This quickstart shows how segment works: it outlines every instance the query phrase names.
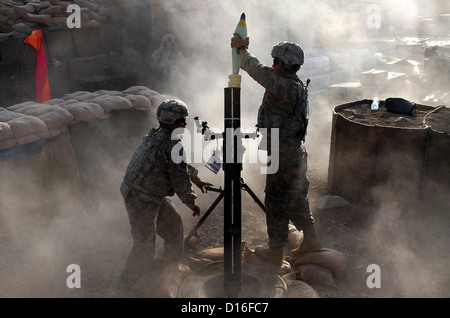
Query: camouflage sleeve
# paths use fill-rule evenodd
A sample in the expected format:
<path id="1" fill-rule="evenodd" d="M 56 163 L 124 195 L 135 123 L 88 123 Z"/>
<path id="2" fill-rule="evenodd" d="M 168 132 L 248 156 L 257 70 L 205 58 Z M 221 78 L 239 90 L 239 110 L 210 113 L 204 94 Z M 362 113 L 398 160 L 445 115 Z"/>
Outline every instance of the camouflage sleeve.
<path id="1" fill-rule="evenodd" d="M 198 170 L 192 166 L 188 164 L 187 166 L 188 172 L 190 176 L 191 181 L 198 186 L 201 182 L 201 180 L 198 176 Z"/>
<path id="2" fill-rule="evenodd" d="M 276 75 L 273 69 L 266 65 L 261 64 L 257 58 L 253 55 L 247 51 L 242 57 L 241 64 L 241 68 L 246 71 L 249 75 L 251 77 L 268 91 L 276 94 L 277 87 L 276 82 Z"/>
<path id="3" fill-rule="evenodd" d="M 170 182 L 173 189 L 182 202 L 191 208 L 195 205 L 195 200 L 197 197 L 192 187 L 191 178 L 188 169 L 188 165 L 186 164 L 186 160 L 180 160 L 180 157 L 174 161 L 172 155 L 172 149 L 180 150 L 180 154 L 183 150 L 180 141 L 172 140 L 166 144 L 166 153 L 169 157 L 168 164 L 168 170 Z"/>

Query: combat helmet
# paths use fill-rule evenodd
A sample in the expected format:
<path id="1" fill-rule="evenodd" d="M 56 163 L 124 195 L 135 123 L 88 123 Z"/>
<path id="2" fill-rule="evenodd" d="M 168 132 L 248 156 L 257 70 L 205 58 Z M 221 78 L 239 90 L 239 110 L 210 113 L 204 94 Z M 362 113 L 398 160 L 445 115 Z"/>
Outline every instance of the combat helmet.
<path id="1" fill-rule="evenodd" d="M 283 41 L 274 46 L 272 50 L 271 54 L 273 58 L 278 58 L 283 61 L 284 64 L 289 65 L 302 65 L 304 62 L 304 53 L 302 48 L 297 44 L 293 42 Z"/>
<path id="2" fill-rule="evenodd" d="M 188 108 L 186 104 L 182 101 L 177 99 L 167 99 L 162 102 L 159 106 L 156 113 L 158 121 L 161 123 L 170 124 L 174 124 L 177 119 L 184 118 L 188 117 Z"/>

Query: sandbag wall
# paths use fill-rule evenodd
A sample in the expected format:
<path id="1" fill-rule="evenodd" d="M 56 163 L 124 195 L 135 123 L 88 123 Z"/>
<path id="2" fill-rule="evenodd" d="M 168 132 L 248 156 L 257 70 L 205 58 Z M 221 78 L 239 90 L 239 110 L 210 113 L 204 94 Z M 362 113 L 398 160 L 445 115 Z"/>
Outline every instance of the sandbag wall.
<path id="1" fill-rule="evenodd" d="M 156 115 L 156 109 L 162 101 L 171 96 L 163 95 L 142 86 L 135 86 L 121 92 L 117 91 L 77 92 L 63 96 L 66 101 L 72 99 L 100 104 L 106 114 L 95 121 L 88 121 L 73 123 L 68 126 L 69 133 L 74 147 L 82 181 L 91 196 L 117 196 L 122 178 L 128 163 L 134 151 L 139 144 L 144 135 L 148 133 L 151 128 L 157 126 Z"/>
<path id="2" fill-rule="evenodd" d="M 448 134 L 439 134 L 440 138 L 436 138 L 436 133 L 424 123 L 418 127 L 403 127 L 400 123 L 406 120 L 402 115 L 398 115 L 396 121 L 399 125 L 395 126 L 387 123 L 387 118 L 383 100 L 380 104 L 380 121 L 386 120 L 386 124 L 363 124 L 360 114 L 347 115 L 352 107 L 366 107 L 368 115 L 370 111 L 371 100 L 362 100 L 334 107 L 333 115 L 328 176 L 328 191 L 332 194 L 339 195 L 356 202 L 373 203 L 394 199 L 400 202 L 413 204 L 425 199 L 425 195 L 430 196 L 432 179 L 445 183 L 448 190 L 448 181 L 450 176 L 448 172 L 448 158 L 443 161 L 444 168 L 438 168 L 436 163 L 442 154 L 448 154 Z M 434 107 L 415 104 L 421 113 L 419 120 L 424 120 L 425 116 L 433 111 Z M 439 173 L 434 172 L 437 168 Z M 441 141 L 446 138 L 446 142 Z"/>
<path id="3" fill-rule="evenodd" d="M 0 233 L 7 228 L 17 230 L 16 225 L 19 219 L 31 225 L 36 224 L 35 219 L 45 219 L 59 213 L 60 203 L 65 204 L 72 199 L 77 202 L 83 202 L 87 194 L 110 194 L 112 188 L 116 197 L 118 193 L 121 179 L 128 161 L 141 139 L 150 129 L 157 124 L 155 115 L 157 106 L 165 99 L 172 96 L 162 95 L 144 86 L 135 86 L 123 91 L 107 91 L 103 90 L 94 92 L 80 91 L 65 95 L 60 99 L 52 99 L 45 103 L 25 102 L 0 109 L 0 206 Z"/>

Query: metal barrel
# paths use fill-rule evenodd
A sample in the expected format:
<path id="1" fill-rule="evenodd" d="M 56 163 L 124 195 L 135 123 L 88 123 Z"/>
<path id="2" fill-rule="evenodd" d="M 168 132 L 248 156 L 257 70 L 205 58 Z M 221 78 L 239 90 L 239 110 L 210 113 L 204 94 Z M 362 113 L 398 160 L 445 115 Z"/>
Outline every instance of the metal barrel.
<path id="1" fill-rule="evenodd" d="M 240 135 L 240 93 L 241 89 L 238 87 L 226 87 L 224 97 L 224 128 L 225 126 L 223 154 L 224 162 L 223 166 L 224 172 L 224 187 L 225 191 L 224 198 L 224 292 L 227 297 L 237 297 L 241 289 L 242 280 L 241 273 L 241 174 L 242 164 L 240 161 L 239 154 L 242 148 L 242 139 Z"/>

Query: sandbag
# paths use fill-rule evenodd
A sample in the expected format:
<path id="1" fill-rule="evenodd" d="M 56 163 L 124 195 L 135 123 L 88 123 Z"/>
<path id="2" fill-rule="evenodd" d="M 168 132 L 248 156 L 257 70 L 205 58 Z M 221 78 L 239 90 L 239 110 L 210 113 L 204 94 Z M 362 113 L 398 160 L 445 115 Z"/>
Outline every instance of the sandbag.
<path id="1" fill-rule="evenodd" d="M 16 145 L 16 141 L 14 137 L 13 133 L 9 124 L 4 122 L 0 122 L 0 150 L 9 148 L 15 145 Z"/>
<path id="2" fill-rule="evenodd" d="M 75 99 L 78 101 L 82 101 L 80 102 L 86 101 L 90 99 L 93 99 L 100 96 L 99 94 L 94 93 L 86 91 L 79 91 L 68 94 L 65 94 L 62 98 L 62 99 L 67 100 Z"/>
<path id="3" fill-rule="evenodd" d="M 193 248 L 198 245 L 202 243 L 203 242 L 203 238 L 199 237 L 191 236 L 189 240 L 186 242 L 185 240 L 185 248 Z"/>
<path id="4" fill-rule="evenodd" d="M 385 101 L 385 107 L 388 111 L 399 114 L 414 115 L 416 108 L 416 104 L 405 99 L 401 98 L 387 98 Z"/>
<path id="5" fill-rule="evenodd" d="M 26 21 L 43 25 L 48 26 L 52 26 L 52 16 L 48 14 L 44 15 L 41 15 L 26 13 L 23 17 Z"/>
<path id="6" fill-rule="evenodd" d="M 14 138 L 13 133 L 10 126 L 6 123 L 4 122 L 0 122 L 0 140 L 4 140 Z"/>
<path id="7" fill-rule="evenodd" d="M 95 103 L 99 105 L 104 109 L 105 113 L 110 113 L 111 111 L 118 110 L 124 110 L 132 108 L 132 106 L 131 102 L 127 99 L 123 97 L 119 96 L 106 95 L 102 95 L 95 98 L 87 100 L 88 102 Z"/>
<path id="8" fill-rule="evenodd" d="M 194 257 L 200 259 L 207 259 L 215 261 L 222 260 L 224 259 L 224 248 L 222 247 L 216 247 L 218 248 L 213 248 L 201 250 L 196 252 L 191 255 Z"/>
<path id="9" fill-rule="evenodd" d="M 320 284 L 330 286 L 335 286 L 333 275 L 331 271 L 325 268 L 315 264 L 304 264 L 296 267 L 295 270 L 298 274 L 299 278 L 309 284 Z"/>
<path id="10" fill-rule="evenodd" d="M 21 17 L 23 17 L 28 13 L 33 13 L 35 12 L 35 8 L 30 4 L 26 4 L 28 5 L 21 6 L 17 6 L 17 5 L 13 7 L 14 11 Z"/>
<path id="11" fill-rule="evenodd" d="M 285 296 L 285 298 L 320 298 L 320 297 L 316 291 L 311 286 L 306 283 L 302 281 L 296 280 L 286 281 L 287 288 L 287 292 Z"/>
<path id="12" fill-rule="evenodd" d="M 124 97 L 127 95 L 119 91 L 107 90 L 98 90 L 93 93 L 99 95 L 102 95 L 119 96 Z"/>
<path id="13" fill-rule="evenodd" d="M 61 6 L 50 6 L 50 7 L 43 9 L 39 11 L 39 14 L 48 14 L 52 15 L 55 14 L 59 14 L 63 12 Z"/>
<path id="14" fill-rule="evenodd" d="M 66 102 L 65 101 L 65 100 L 58 98 L 53 98 L 55 99 L 51 99 L 45 102 L 44 103 L 44 104 L 55 105 L 59 106 L 60 105 Z"/>
<path id="15" fill-rule="evenodd" d="M 31 134 L 23 135 L 15 138 L 17 144 L 21 145 L 30 143 L 34 141 L 36 141 L 43 138 L 47 138 L 51 137 L 50 133 L 47 130 L 47 136 L 43 137 L 39 136 L 41 135 L 33 134 L 34 133 Z"/>
<path id="16" fill-rule="evenodd" d="M 151 97 L 159 95 L 161 94 L 153 90 L 149 89 L 143 89 L 145 90 L 141 90 L 134 93 L 132 94 L 138 95 L 142 95 L 147 97 L 152 101 Z M 155 107 L 159 106 L 152 103 L 153 106 Z"/>
<path id="17" fill-rule="evenodd" d="M 26 34 L 28 34 L 32 33 L 33 29 L 27 25 L 21 22 L 20 22 L 18 23 L 17 23 L 12 26 L 12 30 L 15 31 Z"/>
<path id="18" fill-rule="evenodd" d="M 1 7 L 0 8 L 0 15 L 3 16 L 9 17 L 11 19 L 17 20 L 20 16 L 16 13 L 14 7 L 9 7 L 3 6 Z"/>
<path id="19" fill-rule="evenodd" d="M 40 138 L 46 138 L 50 137 L 47 125 L 40 119 L 34 116 L 27 115 L 8 110 L 4 108 L 0 108 L 0 122 L 6 122 L 10 127 L 14 137 L 19 144 L 27 143 L 26 141 L 32 141 L 36 140 Z"/>
<path id="20" fill-rule="evenodd" d="M 215 262 L 212 260 L 204 258 L 200 258 L 188 257 L 188 263 L 191 270 L 195 271 L 201 268 L 210 263 Z"/>
<path id="21" fill-rule="evenodd" d="M 297 273 L 295 271 L 291 271 L 291 272 L 285 274 L 280 277 L 286 282 L 294 280 L 297 280 Z"/>
<path id="22" fill-rule="evenodd" d="M 274 266 L 270 264 L 266 261 L 260 258 L 255 252 L 255 251 L 250 249 L 246 246 L 244 247 L 243 258 L 243 262 L 246 263 L 258 265 L 264 267 L 265 267 L 270 270 L 274 270 Z M 277 274 L 282 275 L 286 274 L 291 272 L 292 270 L 290 263 L 285 260 L 284 259 L 279 269 L 277 269 Z"/>
<path id="23" fill-rule="evenodd" d="M 62 105 L 68 105 L 76 103 L 79 103 L 80 101 L 74 98 L 69 98 L 71 99 L 63 100 L 63 103 L 59 104 Z"/>
<path id="24" fill-rule="evenodd" d="M 331 271 L 335 278 L 340 278 L 344 276 L 346 268 L 347 262 L 347 258 L 346 254 L 329 248 L 323 248 L 317 252 L 308 253 L 295 259 L 294 263 L 294 267 L 305 264 L 315 264 L 323 267 Z"/>
<path id="25" fill-rule="evenodd" d="M 46 1 L 25 1 L 30 5 L 34 7 L 35 8 L 35 12 L 37 12 L 41 13 L 41 9 L 42 10 L 49 7 L 50 6 L 50 2 Z"/>
<path id="26" fill-rule="evenodd" d="M 291 245 L 292 245 L 296 248 L 300 246 L 300 245 L 303 240 L 303 233 L 302 231 L 298 231 L 296 227 L 294 225 L 290 224 L 289 225 L 289 229 L 288 240 Z"/>
<path id="27" fill-rule="evenodd" d="M 164 269 L 149 289 L 148 295 L 144 295 L 144 297 L 165 298 L 177 298 L 179 289 L 184 280 L 191 274 L 191 270 L 188 265 L 181 263 L 173 263 L 164 268 Z"/>
<path id="28" fill-rule="evenodd" d="M 132 86 L 122 91 L 122 93 L 127 94 L 136 94 L 142 91 L 149 91 L 149 93 L 157 94 L 157 92 L 149 89 L 148 87 L 142 86 Z"/>
<path id="29" fill-rule="evenodd" d="M 27 102 L 6 107 L 7 109 L 15 112 L 20 113 L 27 115 L 34 116 L 42 120 L 47 126 L 49 130 L 59 130 L 63 126 L 72 121 L 73 121 L 73 117 L 71 113 L 64 109 L 58 106 L 41 103 Z"/>
<path id="30" fill-rule="evenodd" d="M 77 102 L 79 101 L 72 102 L 72 100 L 68 100 L 69 103 L 62 104 L 59 106 L 69 111 L 73 116 L 73 122 L 86 121 L 90 121 L 101 118 L 105 115 L 104 109 L 99 105 L 95 103 L 85 102 Z"/>
<path id="31" fill-rule="evenodd" d="M 50 3 L 55 6 L 60 6 L 62 7 L 64 11 L 66 11 L 68 6 L 71 4 L 69 3 L 64 1 L 56 0 L 49 0 Z"/>
<path id="32" fill-rule="evenodd" d="M 149 98 L 143 95 L 138 95 L 128 94 L 124 97 L 127 98 L 131 103 L 133 108 L 139 110 L 147 110 L 151 108 L 152 106 L 152 104 Z"/>

